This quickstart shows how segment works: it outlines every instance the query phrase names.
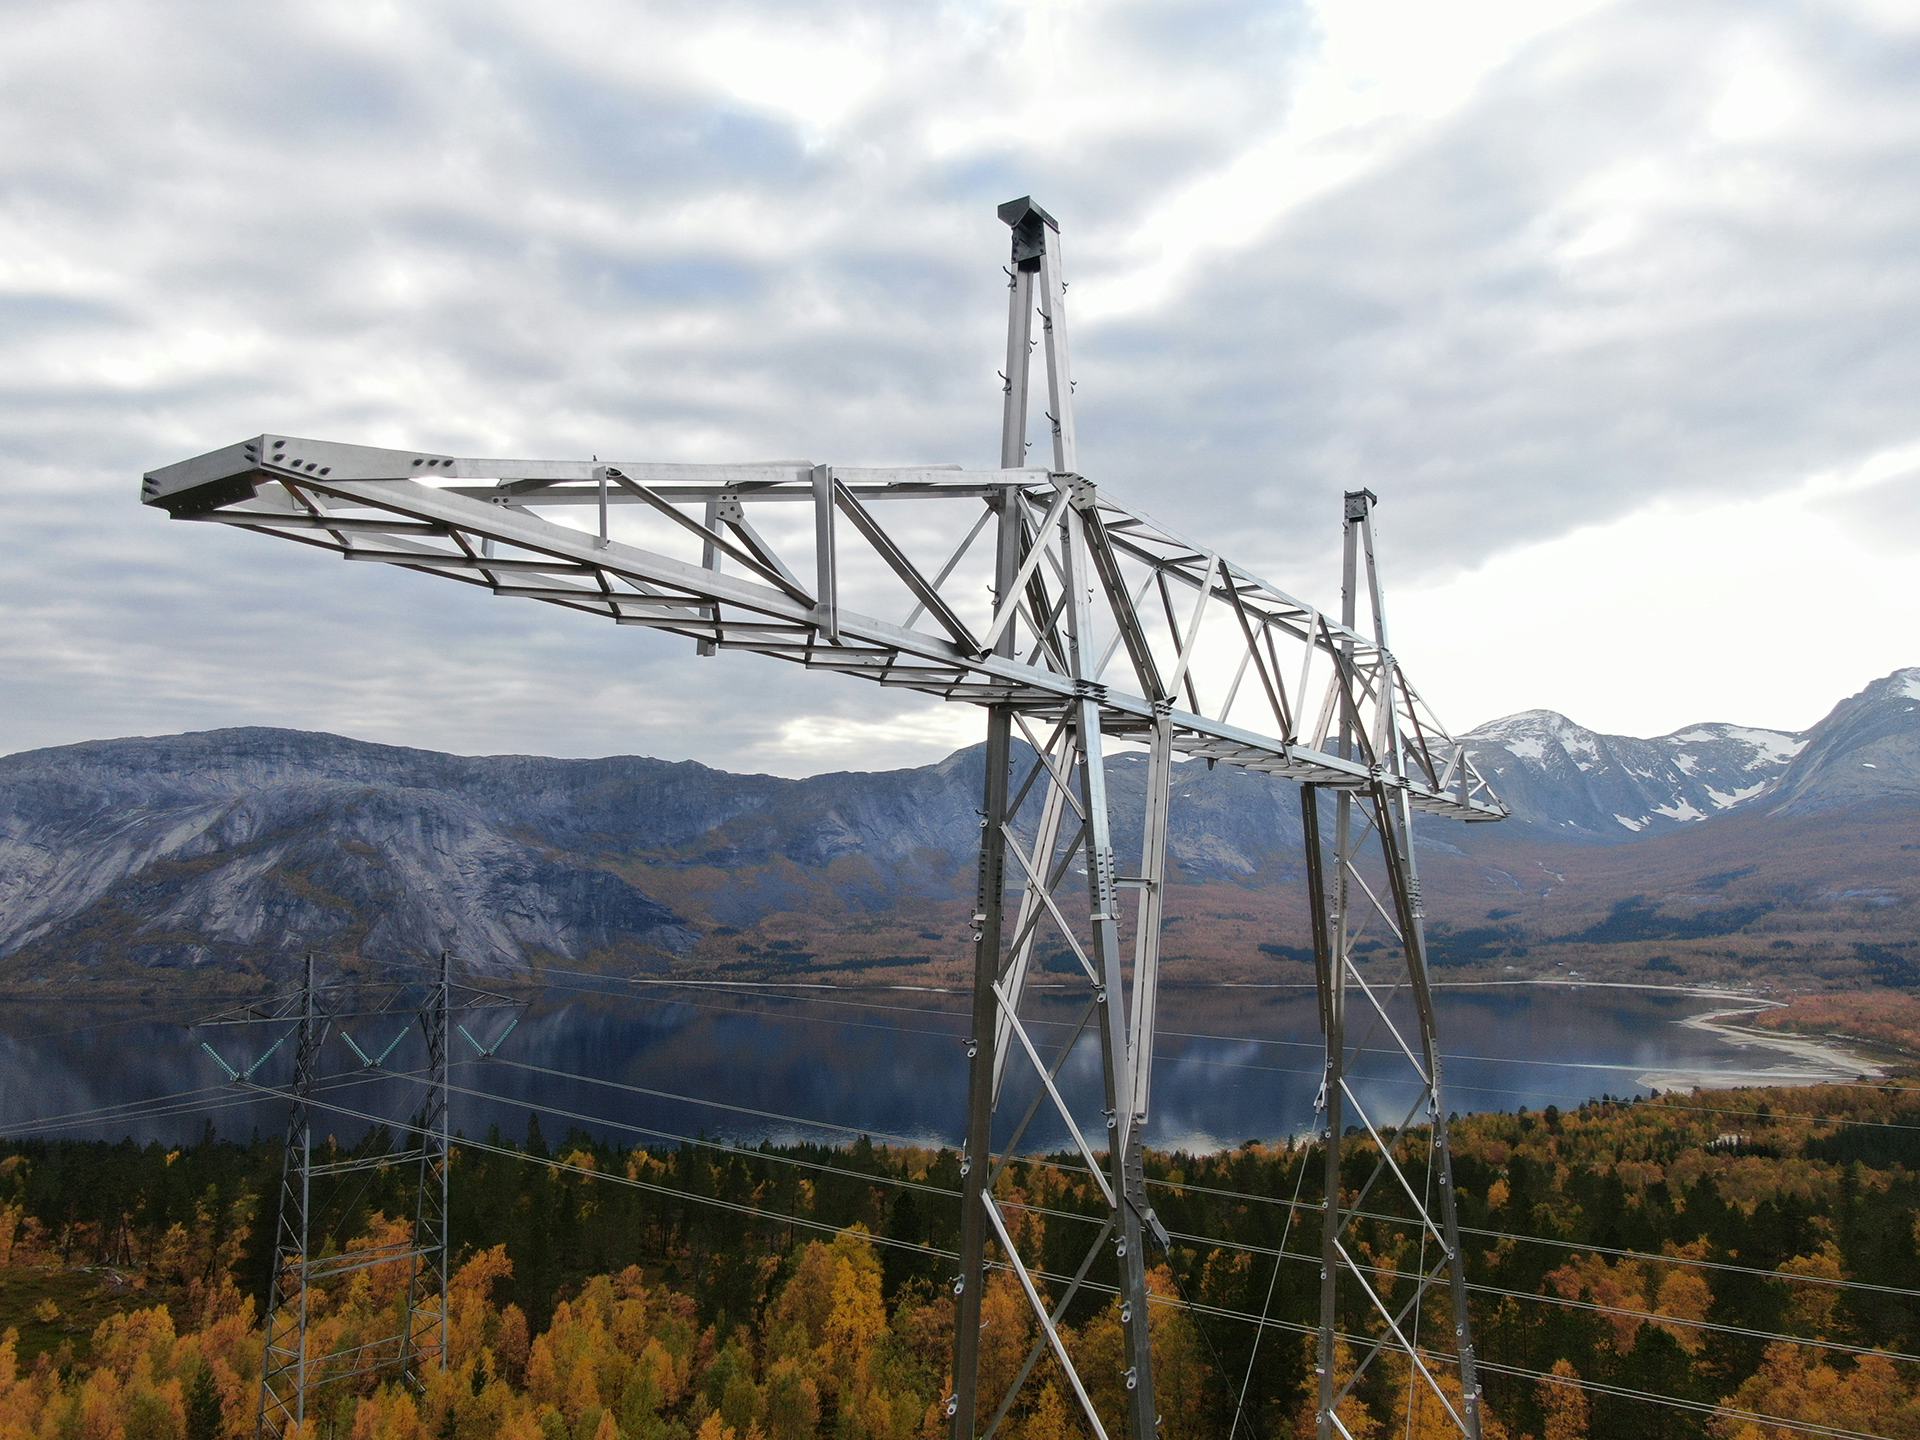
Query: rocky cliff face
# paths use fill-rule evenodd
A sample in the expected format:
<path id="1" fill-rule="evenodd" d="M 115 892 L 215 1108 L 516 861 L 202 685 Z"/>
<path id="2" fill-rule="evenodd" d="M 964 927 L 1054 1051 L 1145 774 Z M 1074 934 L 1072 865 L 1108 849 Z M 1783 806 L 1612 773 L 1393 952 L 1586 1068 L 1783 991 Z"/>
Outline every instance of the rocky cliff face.
<path id="1" fill-rule="evenodd" d="M 1816 814 L 1854 806 L 1911 803 L 1920 798 L 1920 667 L 1910 667 L 1884 677 L 1842 702 L 1809 734 L 1809 741 L 1768 795 L 1768 809 L 1781 814 Z"/>
<path id="2" fill-rule="evenodd" d="M 308 949 L 380 959 L 453 948 L 469 963 L 507 973 L 546 963 L 634 967 L 807 965 L 829 954 L 872 967 L 964 958 L 959 919 L 971 894 L 982 773 L 978 747 L 923 768 L 787 780 L 634 757 L 573 761 L 518 756 L 458 757 L 291 731 L 249 729 L 85 744 L 0 758 L 0 984 L 44 974 L 162 968 L 254 974 Z M 1716 723 L 1649 739 L 1597 735 L 1552 712 L 1532 711 L 1484 726 L 1469 738 L 1516 818 L 1503 826 L 1423 825 L 1419 844 L 1441 872 L 1429 893 L 1438 934 L 1479 934 L 1493 918 L 1504 928 L 1473 953 L 1526 954 L 1542 929 L 1589 937 L 1618 900 L 1660 895 L 1670 879 L 1711 897 L 1730 883 L 1770 914 L 1769 888 L 1824 904 L 1858 896 L 1846 847 L 1885 842 L 1823 835 L 1818 883 L 1803 873 L 1813 853 L 1794 827 L 1876 806 L 1889 826 L 1920 812 L 1920 668 L 1878 680 L 1804 735 Z M 1299 812 L 1292 787 L 1240 771 L 1191 763 L 1177 768 L 1170 852 L 1180 888 L 1170 911 L 1190 952 L 1258 950 L 1297 897 Z M 1124 754 L 1108 770 L 1118 815 L 1137 812 L 1144 763 Z M 1875 905 L 1907 904 L 1897 872 L 1872 887 Z M 1138 852 L 1138 831 L 1123 821 L 1115 838 L 1123 871 Z"/>
<path id="3" fill-rule="evenodd" d="M 705 934 L 751 925 L 776 912 L 847 908 L 874 914 L 911 901 L 948 901 L 969 885 L 977 844 L 982 754 L 977 747 L 921 769 L 777 779 L 629 756 L 581 762 L 517 756 L 469 758 L 361 743 L 326 734 L 245 729 L 92 743 L 0 758 L 0 957 L 27 954 L 91 964 L 233 968 L 309 947 L 379 958 L 450 948 L 498 970 L 598 958 L 659 965 L 686 956 Z M 1180 787 L 1192 811 L 1175 839 L 1175 855 L 1198 873 L 1253 874 L 1276 842 L 1270 814 L 1292 801 L 1283 788 L 1258 777 L 1225 772 Z M 1144 776 L 1137 757 L 1117 758 L 1110 779 L 1120 808 L 1135 808 Z M 697 901 L 684 907 L 658 896 L 692 887 Z M 1139 839 L 1122 826 L 1122 851 Z"/>
<path id="4" fill-rule="evenodd" d="M 157 739 L 102 742 L 0 759 L 0 955 L 32 950 L 89 964 L 121 959 L 148 966 L 245 966 L 248 959 L 309 947 L 387 955 L 455 948 L 484 965 L 518 969 L 534 953 L 579 957 L 596 948 L 626 943 L 667 955 L 687 949 L 695 934 L 679 917 L 609 871 L 570 865 L 556 857 L 568 832 L 674 835 L 687 830 L 684 768 L 639 760 L 611 787 L 598 762 L 571 773 L 558 762 L 509 759 L 488 763 L 285 731 L 237 730 Z M 738 805 L 732 778 L 708 771 L 715 783 L 698 786 L 708 816 Z"/>

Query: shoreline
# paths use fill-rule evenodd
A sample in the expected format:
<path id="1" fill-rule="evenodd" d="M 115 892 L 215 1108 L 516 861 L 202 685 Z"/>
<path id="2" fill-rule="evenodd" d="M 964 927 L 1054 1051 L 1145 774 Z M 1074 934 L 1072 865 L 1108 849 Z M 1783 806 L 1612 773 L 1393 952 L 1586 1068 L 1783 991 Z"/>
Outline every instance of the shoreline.
<path id="1" fill-rule="evenodd" d="M 1597 980 L 1556 977 L 1516 977 L 1484 980 L 1431 980 L 1428 985 L 1431 990 L 1533 987 L 1587 989 L 1615 989 L 1695 996 L 1699 998 L 1737 1000 L 1760 1008 L 1781 1007 L 1789 1002 L 1767 998 L 1749 991 L 1700 984 Z M 1260 990 L 1315 989 L 1314 981 L 1245 981 L 1223 980 L 1196 982 L 1162 981 L 1162 989 L 1224 989 Z"/>
<path id="2" fill-rule="evenodd" d="M 1826 1083 L 1883 1080 L 1894 1061 L 1870 1058 L 1851 1037 L 1817 1037 L 1760 1029 L 1739 1022 L 1747 1017 L 1787 1006 L 1786 1000 L 1708 984 L 1623 981 L 1558 977 L 1514 977 L 1493 979 L 1434 981 L 1434 991 L 1553 989 L 1633 991 L 1720 1002 L 1712 1008 L 1670 1022 L 1710 1036 L 1728 1048 L 1730 1063 L 1742 1052 L 1766 1051 L 1746 1069 L 1704 1063 L 1633 1071 L 1622 1065 L 1595 1067 L 1628 1072 L 1637 1086 L 1657 1091 L 1718 1090 L 1764 1086 L 1802 1087 Z M 902 981 L 854 984 L 833 980 L 754 980 L 707 977 L 609 976 L 608 999 L 629 987 L 770 996 L 785 992 L 877 991 L 931 996 L 963 993 L 960 986 Z M 1217 981 L 1163 987 L 1188 991 L 1312 991 L 1312 981 Z M 114 1006 L 131 1002 L 143 1008 L 154 1004 L 154 997 L 94 995 L 85 1000 Z M 1039 992 L 1070 988 L 1062 983 L 1042 981 L 1030 987 Z M 47 1000 L 6 995 L 1 1000 L 33 1006 Z"/>
<path id="3" fill-rule="evenodd" d="M 1713 1035 L 1736 1048 L 1761 1047 L 1821 1069 L 1819 1076 L 1784 1070 L 1777 1075 L 1759 1079 L 1719 1077 L 1712 1070 L 1652 1071 L 1639 1077 L 1643 1084 L 1660 1088 L 1727 1089 L 1758 1085 L 1802 1086 L 1833 1082 L 1883 1079 L 1889 1073 L 1882 1065 L 1843 1045 L 1828 1040 L 1782 1032 L 1761 1030 L 1731 1022 L 1782 1005 L 1779 1001 L 1750 1002 L 1680 1019 L 1685 1027 Z"/>

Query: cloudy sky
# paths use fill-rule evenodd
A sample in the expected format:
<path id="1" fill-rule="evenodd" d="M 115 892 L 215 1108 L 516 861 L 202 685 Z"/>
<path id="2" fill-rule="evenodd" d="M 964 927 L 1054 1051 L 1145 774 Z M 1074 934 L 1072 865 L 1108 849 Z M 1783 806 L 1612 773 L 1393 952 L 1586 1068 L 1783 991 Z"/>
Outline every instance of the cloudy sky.
<path id="1" fill-rule="evenodd" d="M 1306 598 L 1333 597 L 1341 490 L 1373 487 L 1398 653 L 1449 725 L 1544 705 L 1602 730 L 1649 735 L 1708 718 L 1802 727 L 1872 677 L 1920 660 L 1920 15 L 1914 4 L 1481 3 L 864 5 L 12 5 L 0 25 L 0 750 L 239 723 L 291 725 L 460 751 L 639 752 L 790 773 L 931 759 L 975 735 L 978 715 L 737 655 L 696 662 L 680 643 L 207 527 L 175 526 L 135 503 L 142 470 L 265 431 L 478 454 L 993 463 L 1007 244 L 994 205 L 1030 191 L 1062 220 L 1072 295 L 1083 470 Z"/>

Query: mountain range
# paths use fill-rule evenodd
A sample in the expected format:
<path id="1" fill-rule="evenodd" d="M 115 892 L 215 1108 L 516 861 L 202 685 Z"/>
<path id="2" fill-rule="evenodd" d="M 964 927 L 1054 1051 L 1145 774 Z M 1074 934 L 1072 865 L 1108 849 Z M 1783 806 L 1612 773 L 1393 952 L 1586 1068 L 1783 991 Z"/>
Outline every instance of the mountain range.
<path id="1" fill-rule="evenodd" d="M 100 986 L 263 984 L 305 950 L 377 960 L 453 949 L 467 963 L 502 974 L 565 968 L 959 979 L 965 974 L 982 756 L 977 746 L 922 768 L 784 779 L 631 756 L 594 760 L 456 756 L 294 731 L 252 728 L 91 742 L 0 757 L 0 988 L 17 993 Z M 1920 666 L 1876 680 L 1803 733 L 1710 722 L 1649 739 L 1601 735 L 1550 711 L 1524 711 L 1469 733 L 1475 759 L 1514 812 L 1506 824 L 1461 826 L 1423 819 L 1416 842 L 1435 960 L 1464 974 L 1541 974 L 1802 984 L 1920 979 Z M 1194 761 L 1176 770 L 1168 909 L 1167 978 L 1274 978 L 1307 959 L 1297 797 L 1286 783 Z M 1128 812 L 1145 778 L 1139 757 L 1118 755 L 1108 767 L 1118 813 Z M 1122 855 L 1139 840 L 1123 828 L 1115 839 Z"/>

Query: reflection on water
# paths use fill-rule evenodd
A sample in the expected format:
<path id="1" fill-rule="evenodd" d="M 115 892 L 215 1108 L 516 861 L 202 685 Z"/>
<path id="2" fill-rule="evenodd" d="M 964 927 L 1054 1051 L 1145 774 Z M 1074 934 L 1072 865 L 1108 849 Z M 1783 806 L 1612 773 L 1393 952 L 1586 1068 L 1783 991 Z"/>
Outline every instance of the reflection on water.
<path id="1" fill-rule="evenodd" d="M 778 993 L 655 987 L 604 993 L 542 991 L 492 1061 L 456 1036 L 453 1115 L 457 1130 L 522 1137 L 534 1102 L 549 1142 L 576 1128 L 630 1141 L 702 1135 L 742 1142 L 887 1138 L 954 1144 L 964 1123 L 967 996 L 881 989 Z M 1521 986 L 1440 991 L 1436 997 L 1447 1105 L 1457 1111 L 1574 1106 L 1598 1094 L 1646 1094 L 1641 1074 L 1764 1070 L 1778 1060 L 1676 1022 L 1715 1007 L 1711 1000 L 1668 992 Z M 224 1135 L 277 1134 L 285 1124 L 285 1104 L 233 1088 L 174 1008 L 121 1005 L 0 1005 L 0 1127 L 11 1134 L 48 1117 L 63 1117 L 55 1134 L 179 1142 L 197 1139 L 210 1124 Z M 1318 1023 L 1311 990 L 1171 987 L 1163 994 L 1148 1143 L 1161 1147 L 1215 1148 L 1307 1130 L 1320 1077 Z M 324 1045 L 321 1072 L 330 1077 L 316 1126 L 348 1138 L 374 1117 L 405 1118 L 420 1099 L 418 1082 L 367 1072 L 337 1036 Z M 1385 1022 L 1356 999 L 1349 1037 L 1367 1046 L 1355 1084 L 1370 1109 L 1413 1098 L 1394 1034 L 1414 1035 L 1404 996 L 1389 1002 Z M 1090 1027 L 1060 1072 L 1060 1083 L 1097 1148 L 1102 1071 Z M 1036 1000 L 1028 1030 L 1048 1058 L 1072 1034 L 1086 997 L 1057 992 Z M 1035 1091 L 1030 1065 L 1015 1057 L 1001 1108 L 1009 1130 Z M 210 1037 L 228 1056 L 261 1053 L 280 1032 Z M 1051 1149 L 1072 1143 L 1044 1106 L 1026 1143 Z M 424 1062 L 417 1032 L 393 1051 L 388 1068 L 405 1072 Z M 286 1082 L 289 1044 L 266 1060 L 256 1078 L 269 1085 Z"/>

